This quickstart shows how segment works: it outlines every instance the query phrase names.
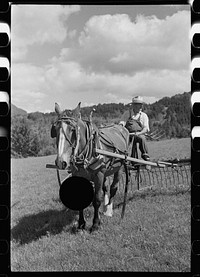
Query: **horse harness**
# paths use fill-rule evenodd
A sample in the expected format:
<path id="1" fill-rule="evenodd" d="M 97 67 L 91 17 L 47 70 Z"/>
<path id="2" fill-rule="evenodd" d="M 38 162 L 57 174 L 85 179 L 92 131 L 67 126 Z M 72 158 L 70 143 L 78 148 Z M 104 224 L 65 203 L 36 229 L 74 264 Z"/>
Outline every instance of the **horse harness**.
<path id="1" fill-rule="evenodd" d="M 94 170 L 99 169 L 102 165 L 112 167 L 115 159 L 108 159 L 106 163 L 103 156 L 96 153 L 94 148 L 98 148 L 102 149 L 102 144 L 101 146 L 100 138 L 102 138 L 101 133 L 90 121 L 83 120 L 86 128 L 86 143 L 80 153 L 78 153 L 79 149 L 80 135 L 80 127 L 78 123 L 79 119 L 77 120 L 71 117 L 62 116 L 64 117 L 57 118 L 59 119 L 52 125 L 52 128 L 55 128 L 55 125 L 60 122 L 62 130 L 66 139 L 72 148 L 72 154 L 70 160 L 71 164 L 77 171 L 79 167 L 84 167 L 84 169 L 90 169 Z M 63 127 L 63 122 L 65 122 L 72 127 L 73 131 L 75 132 L 76 138 L 73 143 L 66 133 Z M 120 152 L 115 145 L 109 139 L 104 137 L 103 144 L 108 144 L 113 147 L 115 154 Z M 51 136 L 56 138 L 56 130 L 51 131 Z"/>

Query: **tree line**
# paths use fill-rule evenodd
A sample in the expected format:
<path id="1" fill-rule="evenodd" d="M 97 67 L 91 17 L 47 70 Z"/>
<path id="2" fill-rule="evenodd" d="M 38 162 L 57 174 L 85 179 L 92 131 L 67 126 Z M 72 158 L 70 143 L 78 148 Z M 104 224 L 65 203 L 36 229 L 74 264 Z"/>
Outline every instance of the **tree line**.
<path id="1" fill-rule="evenodd" d="M 52 123 L 56 120 L 57 117 L 55 112 L 47 113 L 36 112 L 20 115 L 11 116 L 11 153 L 12 157 L 44 156 L 54 154 L 56 153 L 56 146 L 55 139 L 50 138 L 50 131 Z M 172 97 L 165 97 L 152 104 L 144 104 L 144 112 L 148 113 L 150 124 L 150 129 L 152 133 L 155 130 L 163 131 L 165 134 L 164 138 L 170 139 L 171 138 L 181 138 L 190 136 L 190 92 L 184 92 L 186 93 L 176 95 Z M 129 108 L 128 105 L 112 103 L 108 104 L 100 104 L 89 107 L 83 107 L 81 110 L 81 115 L 83 119 L 89 119 L 89 117 L 91 110 L 95 109 L 93 116 L 93 122 L 98 126 L 96 127 L 104 126 L 115 123 L 119 123 L 121 117 L 124 111 Z"/>

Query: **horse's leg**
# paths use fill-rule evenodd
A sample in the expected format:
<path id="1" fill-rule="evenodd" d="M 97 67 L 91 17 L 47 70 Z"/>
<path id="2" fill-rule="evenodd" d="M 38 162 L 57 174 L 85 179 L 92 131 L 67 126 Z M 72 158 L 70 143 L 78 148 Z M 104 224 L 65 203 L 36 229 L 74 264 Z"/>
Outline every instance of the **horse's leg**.
<path id="1" fill-rule="evenodd" d="M 104 178 L 104 173 L 100 171 L 100 172 L 97 173 L 94 178 L 95 190 L 94 198 L 93 202 L 94 212 L 93 224 L 91 230 L 91 232 L 98 229 L 98 228 L 100 224 L 99 208 L 101 204 L 102 198 L 102 189 Z"/>
<path id="2" fill-rule="evenodd" d="M 113 213 L 113 199 L 116 193 L 118 188 L 118 184 L 121 174 L 122 169 L 120 169 L 120 170 L 114 173 L 113 181 L 110 188 L 110 197 L 109 202 L 106 207 L 106 211 L 105 211 L 104 215 L 112 217 Z"/>
<path id="3" fill-rule="evenodd" d="M 83 210 L 80 210 L 79 213 L 78 228 L 79 229 L 85 229 L 85 225 L 86 223 L 84 217 Z"/>
<path id="4" fill-rule="evenodd" d="M 109 202 L 108 190 L 108 186 L 105 184 L 106 180 L 106 179 L 105 177 L 103 183 L 103 187 L 104 201 L 104 212 L 105 212 L 107 208 L 106 208 Z"/>

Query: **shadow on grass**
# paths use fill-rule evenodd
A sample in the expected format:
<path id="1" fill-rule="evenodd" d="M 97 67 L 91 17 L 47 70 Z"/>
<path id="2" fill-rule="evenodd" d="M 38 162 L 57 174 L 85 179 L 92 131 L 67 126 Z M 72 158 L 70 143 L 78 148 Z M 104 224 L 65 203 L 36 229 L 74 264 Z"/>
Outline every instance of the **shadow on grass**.
<path id="1" fill-rule="evenodd" d="M 66 209 L 60 211 L 54 210 L 50 210 L 41 212 L 37 214 L 27 215 L 21 218 L 14 228 L 11 229 L 11 239 L 22 245 L 37 240 L 43 236 L 50 234 L 55 235 L 61 233 L 64 228 L 71 234 L 76 234 L 78 231 L 76 227 L 70 225 L 76 218 L 79 212 Z M 187 190 L 171 191 L 155 191 L 148 190 L 144 191 L 133 192 L 135 194 L 127 196 L 127 203 L 139 199 L 143 199 L 147 197 L 153 197 L 159 195 L 175 195 L 189 193 L 191 192 Z M 84 212 L 85 217 L 86 221 L 93 216 L 93 212 L 92 207 L 88 207 L 87 211 Z M 117 204 L 114 204 L 114 209 L 119 208 L 123 205 L 123 201 L 120 196 L 120 199 L 116 199 Z M 90 227 L 87 227 L 86 230 L 88 229 Z"/>
<path id="2" fill-rule="evenodd" d="M 188 193 L 189 194 L 191 193 L 190 188 L 178 188 L 180 189 L 172 190 L 153 190 L 149 189 L 143 190 L 134 191 L 134 193 L 133 194 L 128 196 L 127 199 L 127 203 L 138 199 L 146 199 L 144 198 L 149 197 L 153 198 L 155 196 L 168 196 L 179 195 L 183 195 Z M 119 208 L 123 205 L 124 201 L 121 197 L 119 202 L 119 200 L 117 201 L 116 199 L 117 204 L 114 204 L 114 210 L 115 208 Z"/>
<path id="3" fill-rule="evenodd" d="M 11 239 L 17 242 L 17 243 L 24 244 L 29 243 L 40 238 L 41 237 L 48 234 L 48 233 L 54 235 L 60 233 L 66 226 L 71 224 L 75 218 L 78 212 L 74 211 L 65 209 L 60 211 L 50 210 L 31 215 L 24 216 L 24 217 L 20 219 L 16 226 L 12 228 L 11 233 Z"/>

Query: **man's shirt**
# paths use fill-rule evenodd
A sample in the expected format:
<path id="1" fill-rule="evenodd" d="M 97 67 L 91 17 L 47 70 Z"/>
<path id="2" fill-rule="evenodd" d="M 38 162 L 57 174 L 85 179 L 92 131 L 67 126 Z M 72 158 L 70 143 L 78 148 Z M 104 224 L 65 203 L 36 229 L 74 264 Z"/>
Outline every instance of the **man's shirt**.
<path id="1" fill-rule="evenodd" d="M 131 111 L 131 118 L 136 120 L 140 122 L 143 128 L 146 127 L 148 132 L 150 130 L 149 125 L 149 119 L 146 113 L 145 113 L 141 111 L 140 110 L 137 114 L 133 114 L 133 111 Z M 127 121 L 130 117 L 130 112 L 128 109 L 127 112 L 126 110 L 122 116 L 121 120 L 119 124 L 123 124 L 121 125 L 125 126 Z"/>

